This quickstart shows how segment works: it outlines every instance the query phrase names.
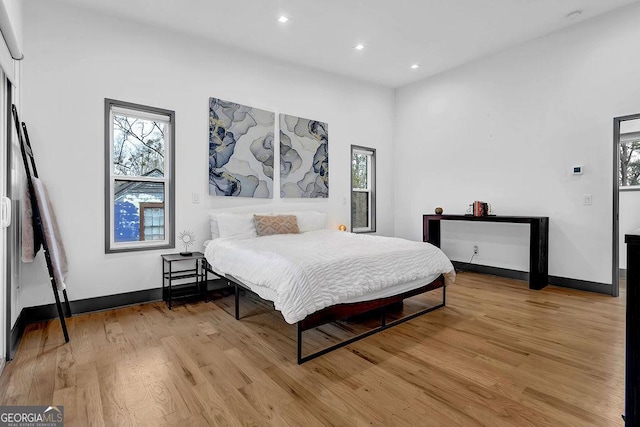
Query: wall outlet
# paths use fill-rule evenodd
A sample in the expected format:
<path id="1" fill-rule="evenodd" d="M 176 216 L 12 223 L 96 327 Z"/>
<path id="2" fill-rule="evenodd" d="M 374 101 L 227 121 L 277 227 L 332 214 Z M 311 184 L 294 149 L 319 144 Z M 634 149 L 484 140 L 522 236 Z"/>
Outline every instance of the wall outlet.
<path id="1" fill-rule="evenodd" d="M 479 246 L 475 245 L 473 247 L 473 255 L 478 255 L 479 252 L 478 247 Z"/>

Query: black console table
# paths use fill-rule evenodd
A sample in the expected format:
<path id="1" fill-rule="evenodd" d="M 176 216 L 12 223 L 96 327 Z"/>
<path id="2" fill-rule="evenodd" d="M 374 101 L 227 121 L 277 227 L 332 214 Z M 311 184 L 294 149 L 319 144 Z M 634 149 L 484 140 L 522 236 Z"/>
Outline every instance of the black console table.
<path id="1" fill-rule="evenodd" d="M 627 248 L 626 318 L 626 338 L 625 361 L 625 426 L 640 426 L 640 299 L 640 228 L 631 233 L 624 236 Z"/>
<path id="2" fill-rule="evenodd" d="M 522 223 L 530 225 L 530 255 L 529 288 L 539 290 L 548 285 L 548 251 L 549 217 L 510 216 L 482 216 L 460 215 L 423 215 L 423 241 L 428 242 L 439 247 L 441 239 L 440 222 L 444 220 L 482 222 L 493 222 Z"/>

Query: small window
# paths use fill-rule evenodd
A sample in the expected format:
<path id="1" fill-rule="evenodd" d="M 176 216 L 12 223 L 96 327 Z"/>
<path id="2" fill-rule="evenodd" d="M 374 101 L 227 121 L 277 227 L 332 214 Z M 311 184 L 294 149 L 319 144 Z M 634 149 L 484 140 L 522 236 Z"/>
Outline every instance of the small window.
<path id="1" fill-rule="evenodd" d="M 351 184 L 352 188 L 351 199 L 351 228 L 353 232 L 375 232 L 375 149 L 356 146 L 351 146 L 351 155 L 352 159 L 351 170 Z"/>
<path id="2" fill-rule="evenodd" d="M 635 190 L 640 189 L 640 132 L 629 132 L 620 134 L 620 148 L 619 183 L 620 189 Z"/>
<path id="3" fill-rule="evenodd" d="M 106 180 L 105 209 L 105 252 L 112 252 L 167 248 L 174 248 L 174 140 L 175 130 L 174 125 L 175 115 L 173 111 L 107 99 L 105 99 L 105 120 L 106 158 L 105 173 Z"/>

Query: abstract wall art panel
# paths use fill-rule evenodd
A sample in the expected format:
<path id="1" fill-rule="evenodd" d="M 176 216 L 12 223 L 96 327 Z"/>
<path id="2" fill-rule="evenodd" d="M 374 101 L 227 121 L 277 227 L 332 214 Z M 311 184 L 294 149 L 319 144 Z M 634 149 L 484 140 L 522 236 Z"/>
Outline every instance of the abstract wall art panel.
<path id="1" fill-rule="evenodd" d="M 327 123 L 281 114 L 279 122 L 280 126 L 280 192 L 282 198 L 327 198 L 329 191 L 328 186 L 329 182 L 328 167 L 328 127 Z"/>
<path id="2" fill-rule="evenodd" d="M 263 198 L 273 198 L 274 150 L 275 113 L 215 98 L 209 98 L 209 195 Z"/>

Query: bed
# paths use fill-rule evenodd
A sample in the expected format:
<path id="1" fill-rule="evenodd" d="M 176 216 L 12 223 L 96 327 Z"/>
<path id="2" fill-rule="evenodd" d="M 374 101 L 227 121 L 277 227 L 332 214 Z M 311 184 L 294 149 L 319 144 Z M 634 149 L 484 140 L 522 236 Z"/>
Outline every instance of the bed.
<path id="1" fill-rule="evenodd" d="M 271 301 L 287 323 L 297 324 L 297 355 L 299 364 L 387 328 L 442 307 L 446 304 L 445 286 L 456 280 L 453 265 L 440 249 L 427 243 L 410 241 L 403 239 L 335 231 L 326 229 L 326 215 L 320 212 L 298 212 L 287 215 L 219 214 L 212 222 L 212 241 L 206 245 L 205 254 L 209 269 L 218 276 L 226 278 L 235 288 L 235 316 L 239 320 L 239 306 L 240 290 L 245 289 L 265 300 Z M 311 354 L 303 355 L 303 332 L 327 323 L 371 311 L 380 310 L 380 326 L 342 342 Z M 442 302 L 406 317 L 387 322 L 386 309 L 393 304 L 401 303 L 405 298 L 442 288 Z M 286 216 L 297 224 L 294 232 L 262 234 L 257 219 L 267 221 L 278 220 Z"/>

